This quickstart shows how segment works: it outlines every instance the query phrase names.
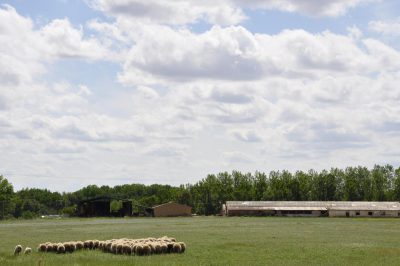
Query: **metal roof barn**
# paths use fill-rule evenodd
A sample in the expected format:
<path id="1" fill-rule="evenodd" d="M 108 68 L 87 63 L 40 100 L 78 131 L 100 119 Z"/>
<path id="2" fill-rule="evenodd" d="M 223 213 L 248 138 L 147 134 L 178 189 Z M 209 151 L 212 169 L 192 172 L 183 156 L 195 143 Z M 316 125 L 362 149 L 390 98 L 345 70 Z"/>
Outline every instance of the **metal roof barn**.
<path id="1" fill-rule="evenodd" d="M 379 216 L 400 217 L 400 202 L 348 202 L 326 201 L 228 201 L 223 207 L 222 213 L 231 216 L 249 215 L 268 216 L 345 216 L 349 217 L 354 216 L 370 216 L 374 217 Z"/>

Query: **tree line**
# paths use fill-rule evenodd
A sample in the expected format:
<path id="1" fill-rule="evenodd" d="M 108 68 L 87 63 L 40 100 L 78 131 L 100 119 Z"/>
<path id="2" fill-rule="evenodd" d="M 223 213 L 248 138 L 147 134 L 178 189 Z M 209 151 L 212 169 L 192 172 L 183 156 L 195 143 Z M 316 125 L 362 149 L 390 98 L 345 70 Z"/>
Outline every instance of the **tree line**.
<path id="1" fill-rule="evenodd" d="M 335 168 L 319 171 L 312 170 L 291 172 L 286 170 L 268 172 L 242 173 L 238 171 L 211 174 L 194 184 L 188 184 L 177 186 L 155 184 L 151 185 L 135 184 L 118 185 L 113 187 L 105 186 L 90 185 L 74 192 L 52 192 L 48 189 L 26 188 L 15 192 L 11 183 L 4 177 L 0 175 L 0 219 L 21 218 L 33 218 L 41 215 L 62 214 L 73 216 L 77 214 L 77 205 L 82 200 L 102 196 L 115 196 L 120 198 L 131 199 L 134 205 L 145 206 L 152 206 L 166 202 L 173 201 L 192 206 L 193 212 L 202 215 L 211 215 L 219 213 L 224 202 L 233 200 L 242 201 L 278 200 L 305 201 L 400 201 L 400 167 L 396 169 L 390 165 L 381 166 L 376 164 L 372 169 L 360 166 L 356 167 L 348 167 L 344 169 Z"/>

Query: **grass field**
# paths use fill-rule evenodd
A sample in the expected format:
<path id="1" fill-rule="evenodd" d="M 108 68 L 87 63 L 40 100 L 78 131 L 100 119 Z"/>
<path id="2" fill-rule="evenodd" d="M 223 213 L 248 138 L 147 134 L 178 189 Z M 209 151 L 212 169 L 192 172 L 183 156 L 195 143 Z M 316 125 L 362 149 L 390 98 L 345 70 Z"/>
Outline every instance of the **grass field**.
<path id="1" fill-rule="evenodd" d="M 77 219 L 10 221 L 0 222 L 0 265 L 136 265 L 304 265 L 400 265 L 400 219 L 342 218 L 297 218 L 275 217 L 262 218 L 242 217 L 195 217 L 191 218 L 137 218 L 111 219 Z M 126 238 L 158 237 L 164 235 L 172 236 L 187 243 L 187 251 L 183 254 L 154 255 L 146 257 L 115 255 L 98 251 L 79 251 L 72 254 L 43 254 L 35 251 L 30 255 L 12 256 L 13 250 L 16 244 L 36 248 L 38 243 L 49 241 L 56 242 L 73 240 Z"/>

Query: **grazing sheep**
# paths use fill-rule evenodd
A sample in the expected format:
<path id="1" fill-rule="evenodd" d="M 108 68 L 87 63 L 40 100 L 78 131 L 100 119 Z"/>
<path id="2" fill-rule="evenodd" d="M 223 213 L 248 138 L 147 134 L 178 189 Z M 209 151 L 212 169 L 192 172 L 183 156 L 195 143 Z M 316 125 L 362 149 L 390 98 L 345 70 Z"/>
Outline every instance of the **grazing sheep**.
<path id="1" fill-rule="evenodd" d="M 84 243 L 82 241 L 78 241 L 77 243 L 76 241 L 76 249 L 79 250 L 83 249 L 84 247 Z"/>
<path id="2" fill-rule="evenodd" d="M 151 249 L 151 253 L 155 253 L 156 251 L 155 244 L 150 242 L 150 243 L 147 244 L 149 245 Z"/>
<path id="3" fill-rule="evenodd" d="M 73 252 L 82 249 L 99 249 L 104 252 L 108 252 L 116 254 L 135 255 L 146 255 L 166 253 L 183 253 L 186 249 L 185 243 L 181 242 L 177 242 L 175 238 L 164 236 L 160 238 L 153 238 L 153 237 L 137 239 L 130 239 L 126 238 L 106 240 L 105 241 L 95 240 L 77 241 L 75 242 L 71 241 L 63 243 L 52 243 L 48 242 L 39 244 L 38 251 L 43 252 L 48 252 L 53 251 L 59 253 Z M 15 253 L 16 255 L 22 252 L 22 245 L 19 250 L 17 245 Z M 28 254 L 32 251 L 28 247 L 24 253 Z"/>
<path id="4" fill-rule="evenodd" d="M 156 243 L 155 246 L 155 252 L 156 254 L 160 254 L 162 251 L 161 244 L 160 243 Z"/>
<path id="5" fill-rule="evenodd" d="M 18 255 L 22 252 L 22 248 L 23 249 L 21 245 L 17 245 L 14 250 L 14 255 Z"/>
<path id="6" fill-rule="evenodd" d="M 111 248 L 113 243 L 112 242 L 108 242 L 105 246 L 105 250 L 103 251 L 112 252 L 112 249 Z"/>
<path id="7" fill-rule="evenodd" d="M 181 253 L 184 253 L 186 249 L 186 244 L 183 242 L 179 242 L 179 243 L 181 246 Z"/>
<path id="8" fill-rule="evenodd" d="M 131 255 L 132 253 L 132 248 L 130 244 L 126 244 L 124 247 L 124 253 L 128 255 Z"/>
<path id="9" fill-rule="evenodd" d="M 170 242 L 167 243 L 168 251 L 168 252 L 172 252 L 174 243 Z"/>
<path id="10" fill-rule="evenodd" d="M 123 247 L 122 243 L 118 243 L 117 246 L 116 254 L 122 254 L 123 252 Z"/>
<path id="11" fill-rule="evenodd" d="M 113 243 L 111 246 L 111 252 L 115 254 L 117 253 L 117 243 Z"/>
<path id="12" fill-rule="evenodd" d="M 39 244 L 38 249 L 39 252 L 46 252 L 47 248 L 46 244 L 42 243 L 43 244 Z"/>
<path id="13" fill-rule="evenodd" d="M 24 251 L 24 254 L 31 254 L 32 253 L 32 249 L 30 247 L 26 247 Z"/>
<path id="14" fill-rule="evenodd" d="M 98 240 L 93 240 L 93 248 L 95 249 L 99 248 L 100 241 Z"/>
<path id="15" fill-rule="evenodd" d="M 151 251 L 151 246 L 147 244 L 145 246 L 144 244 L 142 251 L 144 256 L 145 255 L 151 255 L 152 249 Z"/>
<path id="16" fill-rule="evenodd" d="M 58 243 L 57 249 L 57 253 L 65 253 L 65 247 L 61 242 L 59 245 Z"/>
<path id="17" fill-rule="evenodd" d="M 140 256 L 143 255 L 143 246 L 139 244 L 138 246 L 137 244 L 135 251 L 136 249 L 136 254 Z"/>
<path id="18" fill-rule="evenodd" d="M 71 246 L 69 242 L 67 242 L 63 243 L 63 244 L 65 248 L 65 252 L 71 252 Z"/>
<path id="19" fill-rule="evenodd" d="M 168 245 L 164 243 L 161 245 L 161 252 L 163 253 L 167 253 L 168 251 Z"/>
<path id="20" fill-rule="evenodd" d="M 55 251 L 53 247 L 53 244 L 49 243 L 51 244 L 47 244 L 46 247 L 46 252 L 50 252 Z"/>
<path id="21" fill-rule="evenodd" d="M 174 243 L 173 246 L 172 251 L 175 253 L 181 253 L 181 245 L 178 243 Z"/>

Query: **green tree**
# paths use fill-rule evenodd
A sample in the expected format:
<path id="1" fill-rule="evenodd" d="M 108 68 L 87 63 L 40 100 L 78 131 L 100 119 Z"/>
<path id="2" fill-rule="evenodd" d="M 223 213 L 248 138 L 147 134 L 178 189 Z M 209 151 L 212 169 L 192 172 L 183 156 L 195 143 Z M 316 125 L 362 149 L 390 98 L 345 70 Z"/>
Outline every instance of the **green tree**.
<path id="1" fill-rule="evenodd" d="M 8 180 L 1 175 L 0 176 L 0 219 L 3 219 L 11 214 L 14 211 L 12 210 L 13 204 L 12 200 L 13 198 L 14 192 L 12 184 L 8 182 Z"/>

